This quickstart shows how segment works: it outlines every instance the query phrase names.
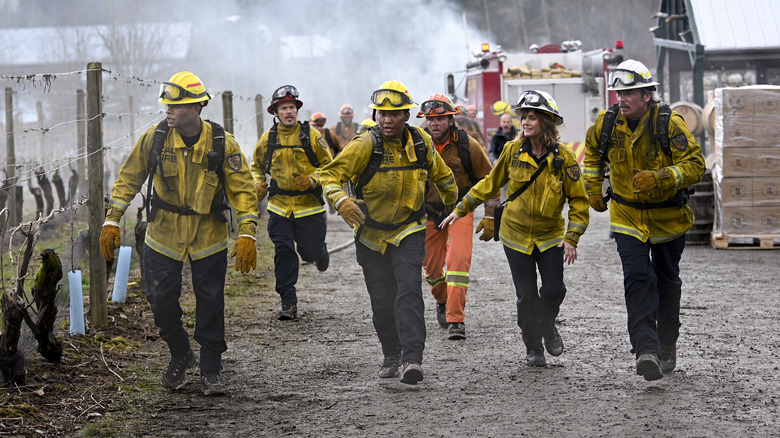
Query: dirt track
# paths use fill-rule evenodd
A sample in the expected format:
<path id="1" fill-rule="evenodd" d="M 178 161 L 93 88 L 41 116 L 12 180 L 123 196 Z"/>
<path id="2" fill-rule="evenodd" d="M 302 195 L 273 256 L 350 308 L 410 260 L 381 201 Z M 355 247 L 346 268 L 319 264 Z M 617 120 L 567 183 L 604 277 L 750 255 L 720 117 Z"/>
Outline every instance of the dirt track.
<path id="1" fill-rule="evenodd" d="M 152 436 L 234 437 L 239 436 L 643 436 L 765 436 L 778 434 L 778 354 L 780 350 L 778 315 L 780 250 L 715 250 L 708 246 L 687 246 L 681 264 L 683 280 L 682 325 L 676 372 L 654 383 L 636 376 L 627 333 L 620 264 L 613 241 L 608 237 L 608 216 L 595 213 L 579 247 L 579 261 L 566 269 L 567 296 L 557 322 L 567 350 L 560 358 L 547 357 L 547 368 L 528 368 L 516 320 L 514 287 L 500 242 L 476 242 L 466 314 L 467 340 L 450 342 L 436 323 L 433 298 L 424 290 L 428 335 L 423 366 L 426 379 L 415 387 L 376 377 L 382 355 L 372 326 L 368 296 L 352 246 L 331 256 L 331 269 L 321 274 L 312 266 L 303 266 L 299 289 L 299 321 L 277 322 L 278 297 L 270 290 L 259 291 L 243 308 L 228 309 L 229 344 L 223 375 L 231 394 L 220 398 L 201 397 L 195 371 L 185 389 L 173 394 L 160 388 L 160 403 L 149 407 L 151 414 L 134 429 Z M 328 245 L 332 248 L 351 239 L 346 225 L 337 216 L 329 218 Z M 149 366 L 163 370 L 166 353 Z M 272 271 L 260 271 L 256 276 L 272 275 Z"/>

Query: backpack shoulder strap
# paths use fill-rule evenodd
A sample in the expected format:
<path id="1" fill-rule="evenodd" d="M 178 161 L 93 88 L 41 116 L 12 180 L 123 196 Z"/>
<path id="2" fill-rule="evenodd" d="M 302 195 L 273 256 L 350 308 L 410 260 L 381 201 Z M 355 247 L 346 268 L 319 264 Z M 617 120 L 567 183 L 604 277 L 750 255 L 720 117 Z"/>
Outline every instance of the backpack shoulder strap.
<path id="1" fill-rule="evenodd" d="M 318 168 L 320 163 L 310 143 L 310 126 L 308 121 L 303 121 L 301 125 L 299 138 L 301 143 L 301 146 L 310 162 L 315 168 Z"/>
<path id="2" fill-rule="evenodd" d="M 216 153 L 219 164 L 216 171 L 222 181 L 224 179 L 224 173 L 222 167 L 222 163 L 224 162 L 225 152 L 225 131 L 223 127 L 217 123 L 210 120 L 205 120 L 212 125 L 212 136 L 213 140 L 212 147 L 212 152 Z"/>
<path id="3" fill-rule="evenodd" d="M 161 154 L 168 134 L 169 128 L 166 120 L 162 120 L 157 126 L 154 133 L 152 148 L 150 154 L 149 161 L 147 187 L 146 202 L 146 212 L 147 220 L 149 220 L 151 205 L 151 200 L 154 192 L 153 187 L 154 174 L 158 166 L 159 166 L 161 174 L 164 176 L 163 168 L 161 164 Z M 162 181 L 166 181 L 164 177 Z"/>
<path id="4" fill-rule="evenodd" d="M 276 146 L 277 140 L 277 124 L 278 123 L 274 122 L 273 126 L 270 128 L 268 138 L 267 146 L 265 156 L 266 165 L 265 172 L 266 174 L 270 175 L 271 163 L 273 155 L 274 150 Z"/>
<path id="5" fill-rule="evenodd" d="M 458 131 L 458 139 L 457 144 L 459 156 L 463 165 L 469 176 L 472 186 L 477 183 L 474 172 L 470 154 L 470 150 L 467 131 L 460 129 Z"/>
<path id="6" fill-rule="evenodd" d="M 612 133 L 619 108 L 619 104 L 616 103 L 611 107 L 607 109 L 603 120 L 601 133 L 599 143 L 599 155 L 602 161 L 609 162 L 608 156 L 608 152 L 610 145 Z"/>
<path id="7" fill-rule="evenodd" d="M 422 136 L 418 130 L 418 128 L 414 128 L 407 124 L 406 123 L 406 128 L 410 131 L 411 135 L 413 141 L 418 162 L 418 166 L 425 169 L 428 169 L 427 152 L 428 148 L 425 143 Z"/>
<path id="8" fill-rule="evenodd" d="M 662 150 L 666 155 L 671 156 L 672 153 L 670 145 L 669 132 L 669 126 L 672 112 L 671 107 L 665 104 L 659 105 L 656 123 L 657 138 L 661 145 Z"/>
<path id="9" fill-rule="evenodd" d="M 378 126 L 374 126 L 369 129 L 369 137 L 372 143 L 372 154 L 355 187 L 355 193 L 359 199 L 363 199 L 363 188 L 371 179 L 378 170 L 381 164 L 384 152 L 383 140 Z"/>

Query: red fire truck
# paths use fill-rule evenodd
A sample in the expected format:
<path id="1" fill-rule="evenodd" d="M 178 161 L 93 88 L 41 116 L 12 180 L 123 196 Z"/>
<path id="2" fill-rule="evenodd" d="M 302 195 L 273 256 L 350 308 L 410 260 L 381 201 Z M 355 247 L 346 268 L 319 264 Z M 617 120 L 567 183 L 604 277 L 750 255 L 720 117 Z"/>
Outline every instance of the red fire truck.
<path id="1" fill-rule="evenodd" d="M 488 141 L 499 126 L 499 116 L 495 115 L 490 107 L 497 101 L 502 101 L 515 106 L 521 93 L 528 89 L 546 91 L 554 97 L 565 122 L 559 129 L 562 141 L 574 149 L 581 161 L 584 154 L 584 142 L 587 130 L 601 110 L 615 102 L 614 92 L 608 94 L 605 84 L 607 71 L 622 61 L 622 41 L 617 41 L 615 49 L 601 49 L 584 52 L 579 41 L 566 41 L 559 45 L 542 46 L 531 53 L 509 54 L 498 48 L 492 52 L 488 44 L 483 44 L 481 52 L 475 55 L 475 60 L 467 64 L 464 96 L 458 96 L 454 84 L 454 74 L 448 75 L 448 90 L 454 102 L 473 105 L 477 108 L 477 117 L 483 129 L 483 134 Z"/>

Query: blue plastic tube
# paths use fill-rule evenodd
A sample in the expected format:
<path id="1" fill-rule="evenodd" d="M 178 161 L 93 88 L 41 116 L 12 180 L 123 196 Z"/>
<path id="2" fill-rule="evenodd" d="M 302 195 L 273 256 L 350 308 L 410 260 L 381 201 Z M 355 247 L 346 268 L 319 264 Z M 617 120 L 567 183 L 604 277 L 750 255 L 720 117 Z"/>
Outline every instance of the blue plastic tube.
<path id="1" fill-rule="evenodd" d="M 79 270 L 68 272 L 70 299 L 70 335 L 85 334 L 83 298 L 81 271 Z"/>
<path id="2" fill-rule="evenodd" d="M 117 302 L 124 303 L 126 299 L 127 285 L 128 287 L 129 270 L 132 248 L 128 246 L 121 246 L 120 248 L 112 296 L 112 301 Z"/>

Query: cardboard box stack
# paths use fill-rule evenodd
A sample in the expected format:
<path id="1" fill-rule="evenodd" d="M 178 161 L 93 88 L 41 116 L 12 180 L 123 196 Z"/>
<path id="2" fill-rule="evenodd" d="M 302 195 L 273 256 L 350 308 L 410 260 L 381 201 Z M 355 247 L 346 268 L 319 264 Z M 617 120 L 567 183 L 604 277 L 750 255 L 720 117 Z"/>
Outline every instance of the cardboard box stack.
<path id="1" fill-rule="evenodd" d="M 737 88 L 721 88 L 715 90 L 715 164 L 712 171 L 715 196 L 715 209 L 713 237 L 745 237 L 780 236 L 780 86 L 749 86 Z"/>

